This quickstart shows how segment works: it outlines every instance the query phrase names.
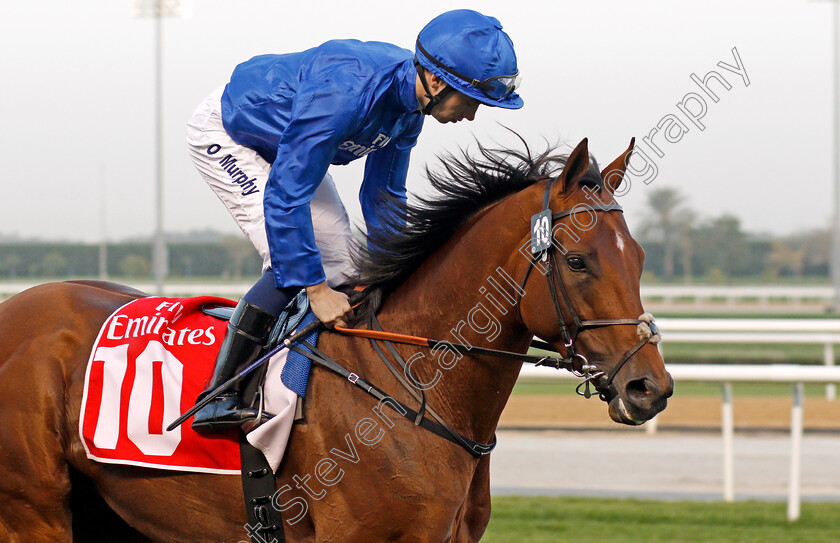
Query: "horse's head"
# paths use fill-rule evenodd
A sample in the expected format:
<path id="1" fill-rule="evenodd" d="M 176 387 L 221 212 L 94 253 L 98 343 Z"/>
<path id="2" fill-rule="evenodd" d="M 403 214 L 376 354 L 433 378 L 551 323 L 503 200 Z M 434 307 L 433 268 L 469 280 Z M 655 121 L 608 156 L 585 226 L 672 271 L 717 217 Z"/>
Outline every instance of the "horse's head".
<path id="1" fill-rule="evenodd" d="M 591 381 L 601 398 L 609 404 L 609 413 L 614 421 L 629 424 L 641 424 L 663 410 L 673 390 L 673 381 L 655 344 L 659 337 L 650 315 L 644 313 L 639 291 L 644 255 L 642 248 L 631 236 L 614 195 L 623 178 L 634 144 L 601 172 L 591 165 L 586 138 L 571 153 L 561 174 L 555 179 L 535 185 L 532 190 L 541 192 L 533 198 L 544 215 L 532 219 L 532 244 L 543 240 L 543 245 L 531 246 L 537 253 L 523 265 L 525 279 L 520 309 L 523 323 L 532 333 L 551 343 L 574 362 L 575 370 Z"/>

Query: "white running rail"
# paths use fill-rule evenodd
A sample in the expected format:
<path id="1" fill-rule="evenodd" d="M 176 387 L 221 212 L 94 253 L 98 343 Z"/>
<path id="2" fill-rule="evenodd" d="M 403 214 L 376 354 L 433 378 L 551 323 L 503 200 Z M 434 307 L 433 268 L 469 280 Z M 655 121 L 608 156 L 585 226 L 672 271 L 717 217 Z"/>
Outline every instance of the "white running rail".
<path id="1" fill-rule="evenodd" d="M 671 364 L 666 367 L 676 382 L 714 382 L 723 384 L 722 427 L 724 484 L 723 497 L 725 501 L 734 501 L 734 469 L 733 452 L 734 430 L 731 383 L 736 382 L 762 382 L 789 383 L 793 385 L 793 403 L 791 413 L 791 451 L 787 519 L 793 521 L 800 517 L 801 493 L 800 489 L 801 455 L 803 428 L 803 415 L 802 408 L 804 383 L 840 383 L 840 367 L 810 366 L 790 364 L 755 365 Z M 580 380 L 570 373 L 542 367 L 523 366 L 519 378 L 570 381 Z M 655 429 L 656 418 L 648 423 Z"/>

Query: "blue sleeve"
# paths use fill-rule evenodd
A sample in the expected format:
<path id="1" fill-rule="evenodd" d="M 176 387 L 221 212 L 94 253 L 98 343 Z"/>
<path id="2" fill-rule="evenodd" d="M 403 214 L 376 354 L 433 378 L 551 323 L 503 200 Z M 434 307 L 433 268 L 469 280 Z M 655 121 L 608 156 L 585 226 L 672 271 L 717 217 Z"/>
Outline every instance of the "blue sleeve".
<path id="1" fill-rule="evenodd" d="M 354 93 L 334 80 L 328 85 L 322 81 L 300 88 L 296 94 L 291 119 L 279 141 L 276 158 L 269 173 L 264 200 L 265 224 L 275 282 L 278 287 L 298 287 L 309 286 L 325 280 L 320 253 L 315 243 L 309 203 L 326 173 L 338 147 L 352 131 L 357 109 Z"/>
<path id="2" fill-rule="evenodd" d="M 411 150 L 416 144 L 418 137 L 423 125 L 423 118 L 419 117 L 409 129 L 384 148 L 369 155 L 366 160 L 364 177 L 360 192 L 360 201 L 364 218 L 369 233 L 382 229 L 380 198 L 382 190 L 405 204 L 406 200 L 406 180 Z"/>

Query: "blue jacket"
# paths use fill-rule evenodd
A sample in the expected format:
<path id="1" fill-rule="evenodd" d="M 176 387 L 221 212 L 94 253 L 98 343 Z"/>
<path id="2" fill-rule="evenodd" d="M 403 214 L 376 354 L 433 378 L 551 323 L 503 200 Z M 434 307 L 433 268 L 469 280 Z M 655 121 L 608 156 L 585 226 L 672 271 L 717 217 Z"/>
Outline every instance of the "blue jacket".
<path id="1" fill-rule="evenodd" d="M 405 201 L 405 183 L 410 153 L 422 128 L 423 116 L 418 110 L 412 52 L 387 43 L 335 40 L 299 53 L 257 56 L 236 67 L 222 97 L 222 118 L 224 127 L 233 140 L 256 151 L 272 165 L 264 196 L 265 219 L 272 265 L 278 287 L 311 285 L 325 280 L 319 251 L 315 244 L 309 204 L 330 164 L 343 164 L 367 156 L 360 194 L 362 211 L 369 230 L 380 227 L 376 215 L 377 196 L 382 189 Z"/>

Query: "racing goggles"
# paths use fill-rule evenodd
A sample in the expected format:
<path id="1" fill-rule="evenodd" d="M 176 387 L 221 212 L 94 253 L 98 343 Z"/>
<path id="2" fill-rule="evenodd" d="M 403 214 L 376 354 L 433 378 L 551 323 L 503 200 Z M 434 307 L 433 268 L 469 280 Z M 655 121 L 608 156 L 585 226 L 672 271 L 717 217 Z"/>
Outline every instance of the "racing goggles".
<path id="1" fill-rule="evenodd" d="M 514 90 L 520 86 L 521 82 L 521 77 L 518 71 L 516 74 L 508 75 L 495 76 L 488 78 L 481 82 L 474 79 L 470 81 L 471 85 L 478 87 L 488 97 L 495 100 L 500 100 L 511 94 Z"/>
<path id="2" fill-rule="evenodd" d="M 428 53 L 422 46 L 418 40 L 416 43 L 417 49 L 430 61 L 437 67 L 481 90 L 485 96 L 493 100 L 499 101 L 505 98 L 509 95 L 520 85 L 521 77 L 518 71 L 514 74 L 489 77 L 483 81 L 466 76 L 444 64 Z"/>

